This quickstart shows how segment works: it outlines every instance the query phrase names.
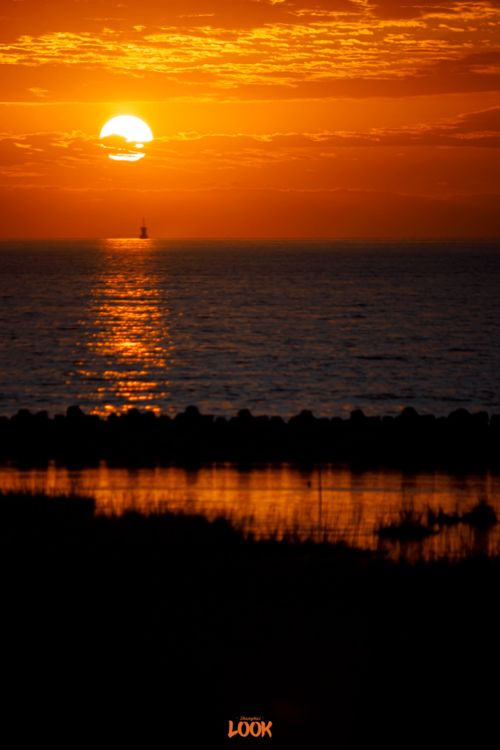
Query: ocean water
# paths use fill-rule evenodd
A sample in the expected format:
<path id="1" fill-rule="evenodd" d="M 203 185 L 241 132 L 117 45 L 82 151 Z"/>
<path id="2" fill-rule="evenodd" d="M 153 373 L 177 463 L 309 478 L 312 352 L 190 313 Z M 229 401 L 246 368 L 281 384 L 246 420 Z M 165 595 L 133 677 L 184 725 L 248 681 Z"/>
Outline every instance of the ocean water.
<path id="1" fill-rule="evenodd" d="M 307 408 L 323 416 L 346 415 L 357 407 L 369 414 L 394 414 L 409 405 L 424 413 L 447 414 L 458 407 L 500 413 L 500 244 L 492 242 L 238 241 L 114 240 L 3 241 L 0 245 L 0 414 L 11 415 L 21 408 L 59 413 L 74 403 L 91 412 L 103 414 L 135 407 L 173 414 L 193 403 L 206 413 L 229 416 L 246 407 L 256 414 L 277 414 L 287 417 Z"/>

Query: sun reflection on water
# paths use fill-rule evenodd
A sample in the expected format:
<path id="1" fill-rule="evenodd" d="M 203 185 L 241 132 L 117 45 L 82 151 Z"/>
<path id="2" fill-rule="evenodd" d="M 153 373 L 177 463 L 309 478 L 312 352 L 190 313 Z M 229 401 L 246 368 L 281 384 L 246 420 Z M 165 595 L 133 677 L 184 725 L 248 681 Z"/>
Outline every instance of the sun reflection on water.
<path id="1" fill-rule="evenodd" d="M 95 407 L 93 413 L 102 415 L 112 412 L 121 412 L 134 407 L 160 413 L 168 396 L 168 370 L 175 347 L 171 338 L 167 306 L 162 298 L 158 279 L 151 266 L 150 257 L 155 247 L 152 242 L 137 239 L 105 240 L 104 269 L 92 291 L 91 299 L 92 319 L 86 329 L 86 347 L 89 364 L 78 372 L 87 381 L 95 382 Z"/>

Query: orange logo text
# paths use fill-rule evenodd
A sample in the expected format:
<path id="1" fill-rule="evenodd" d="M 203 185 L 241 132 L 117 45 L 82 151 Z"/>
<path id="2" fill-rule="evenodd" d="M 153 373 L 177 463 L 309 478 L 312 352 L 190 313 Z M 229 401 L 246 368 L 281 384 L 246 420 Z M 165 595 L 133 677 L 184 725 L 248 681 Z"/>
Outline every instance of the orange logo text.
<path id="1" fill-rule="evenodd" d="M 236 728 L 232 720 L 229 720 L 229 726 L 228 737 L 231 738 L 235 736 L 246 737 L 250 736 L 253 737 L 262 737 L 267 736 L 272 737 L 271 729 L 272 725 L 272 721 L 266 722 L 262 720 L 243 721 L 239 721 Z"/>

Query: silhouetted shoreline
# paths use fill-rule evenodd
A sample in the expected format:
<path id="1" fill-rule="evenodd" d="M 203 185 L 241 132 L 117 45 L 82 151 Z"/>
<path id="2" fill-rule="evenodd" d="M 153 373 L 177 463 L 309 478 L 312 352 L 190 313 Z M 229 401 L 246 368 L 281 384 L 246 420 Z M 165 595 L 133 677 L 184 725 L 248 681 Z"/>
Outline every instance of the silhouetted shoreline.
<path id="1" fill-rule="evenodd" d="M 497 592 L 500 558 L 478 555 L 461 561 L 397 562 L 343 545 L 247 540 L 223 519 L 210 522 L 200 516 L 124 514 L 120 517 L 97 516 L 93 500 L 12 494 L 0 495 L 0 547 L 3 576 L 3 638 L 4 726 L 13 721 L 21 739 L 27 723 L 15 723 L 15 711 L 35 722 L 39 736 L 57 740 L 73 736 L 114 746 L 126 740 L 148 749 L 164 743 L 177 748 L 243 746 L 227 738 L 228 721 L 246 715 L 273 721 L 275 748 L 333 747 L 343 750 L 372 746 L 376 740 L 388 748 L 452 746 L 459 738 L 480 749 L 496 728 L 496 692 L 487 676 L 496 674 L 499 664 L 497 641 L 499 622 Z"/>
<path id="2" fill-rule="evenodd" d="M 190 464 L 203 462 L 228 461 L 247 463 L 272 462 L 308 463 L 315 462 L 347 463 L 353 466 L 406 466 L 417 469 L 440 467 L 461 470 L 500 469 L 500 415 L 489 415 L 485 412 L 471 413 L 464 409 L 455 410 L 447 417 L 420 415 L 412 408 L 406 408 L 399 416 L 367 416 L 360 410 L 353 411 L 350 418 L 317 418 L 308 410 L 287 420 L 277 416 L 253 416 L 246 408 L 230 419 L 201 414 L 194 405 L 173 417 L 133 409 L 123 414 L 112 414 L 106 418 L 86 414 L 74 405 L 64 414 L 51 417 L 46 412 L 32 413 L 23 409 L 10 418 L 0 417 L 0 459 L 39 464 L 49 460 L 85 466 L 104 460 L 116 465 Z"/>

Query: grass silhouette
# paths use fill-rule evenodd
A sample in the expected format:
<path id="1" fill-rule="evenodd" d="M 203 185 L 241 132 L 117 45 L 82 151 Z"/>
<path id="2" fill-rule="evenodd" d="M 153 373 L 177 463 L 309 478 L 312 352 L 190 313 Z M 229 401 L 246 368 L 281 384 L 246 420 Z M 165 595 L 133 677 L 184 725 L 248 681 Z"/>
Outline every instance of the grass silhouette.
<path id="1" fill-rule="evenodd" d="M 128 513 L 118 517 L 96 516 L 93 500 L 9 493 L 0 497 L 0 547 L 2 578 L 2 663 L 4 732 L 11 725 L 22 742 L 28 724 L 35 725 L 39 737 L 69 743 L 78 739 L 116 747 L 126 743 L 149 749 L 163 744 L 177 748 L 236 746 L 227 736 L 228 721 L 246 715 L 273 721 L 273 747 L 352 750 L 382 741 L 387 748 L 452 746 L 461 739 L 486 749 L 486 738 L 496 730 L 496 700 L 487 677 L 500 666 L 496 645 L 499 622 L 497 594 L 500 558 L 477 555 L 462 560 L 396 561 L 342 544 L 247 539 L 222 518 L 211 522 L 200 516 Z"/>
<path id="2" fill-rule="evenodd" d="M 396 520 L 381 523 L 376 527 L 376 532 L 380 539 L 401 542 L 410 542 L 421 541 L 439 532 L 441 528 L 465 524 L 479 531 L 488 530 L 497 524 L 498 520 L 495 509 L 485 498 L 481 498 L 472 508 L 460 514 L 457 509 L 454 513 L 445 512 L 441 507 L 437 512 L 428 506 L 426 513 L 417 513 L 413 507 L 401 509 Z"/>

